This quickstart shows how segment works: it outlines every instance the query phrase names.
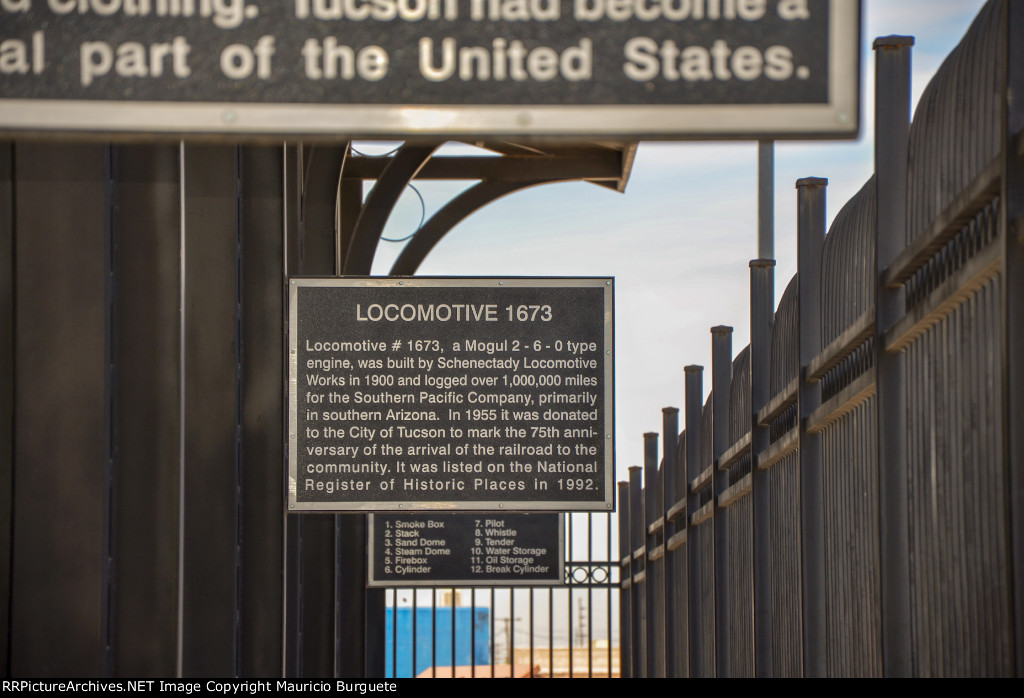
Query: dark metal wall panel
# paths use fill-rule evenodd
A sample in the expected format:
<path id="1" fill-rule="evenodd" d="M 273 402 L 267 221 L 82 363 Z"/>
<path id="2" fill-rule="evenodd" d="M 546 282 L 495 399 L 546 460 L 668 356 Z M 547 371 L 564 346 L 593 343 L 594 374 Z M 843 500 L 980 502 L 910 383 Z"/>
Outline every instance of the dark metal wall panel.
<path id="1" fill-rule="evenodd" d="M 4 522 L 0 527 L 0 598 L 10 599 L 11 559 L 11 522 L 13 477 L 14 361 L 14 174 L 14 148 L 12 143 L 0 140 L 0 280 L 0 372 L 0 522 Z M 0 671 L 5 676 L 10 675 L 9 631 L 0 634 Z M 0 620 L 5 628 L 10 629 L 10 603 L 0 605 Z"/>
<path id="2" fill-rule="evenodd" d="M 111 149 L 115 196 L 112 221 L 115 248 L 113 263 L 112 343 L 114 432 L 113 447 L 115 490 L 114 570 L 116 619 L 112 638 L 114 674 L 125 676 L 173 676 L 176 668 L 178 567 L 180 430 L 179 405 L 180 230 L 181 224 L 179 146 L 118 146 Z"/>
<path id="3" fill-rule="evenodd" d="M 1004 83 L 1003 45 L 999 38 L 1007 0 L 990 0 L 981 11 L 961 42 L 945 60 L 927 87 L 918 104 L 910 134 L 907 243 L 923 232 L 1000 152 L 1002 121 L 999 107 Z"/>
<path id="4" fill-rule="evenodd" d="M 184 360 L 183 393 L 184 429 L 183 462 L 184 473 L 182 629 L 182 673 L 186 676 L 233 676 L 236 672 L 238 501 L 238 294 L 239 235 L 238 212 L 238 148 L 227 146 L 188 146 L 184 150 Z"/>
<path id="5" fill-rule="evenodd" d="M 1014 674 L 1013 612 L 1008 553 L 1009 540 L 1003 422 L 998 416 L 1003 404 L 1003 371 L 999 348 L 1002 344 L 1001 277 L 996 277 L 918 339 L 908 350 L 908 438 L 911 548 L 910 553 L 914 674 L 928 676 L 1002 676 Z"/>
<path id="6" fill-rule="evenodd" d="M 799 454 L 793 451 L 771 467 L 765 475 L 770 492 L 772 527 L 769 550 L 756 552 L 770 555 L 772 623 L 772 669 L 774 677 L 800 677 L 803 671 L 801 591 Z"/>
<path id="7" fill-rule="evenodd" d="M 10 636 L 11 674 L 18 676 L 95 676 L 101 673 L 106 612 L 104 571 L 108 406 L 104 366 L 107 329 L 108 190 L 107 185 L 107 149 L 101 145 L 16 145 L 16 236 L 15 409 L 14 494 Z"/>
<path id="8" fill-rule="evenodd" d="M 242 255 L 241 264 L 241 393 L 242 440 L 241 447 L 241 561 L 239 674 L 248 677 L 281 676 L 282 664 L 284 578 L 282 567 L 284 552 L 283 526 L 284 488 L 284 314 L 283 224 L 284 220 L 284 148 L 280 147 L 244 147 L 240 150 Z"/>
<path id="9" fill-rule="evenodd" d="M 824 473 L 825 569 L 825 589 L 828 675 L 833 676 L 881 676 L 881 606 L 878 513 L 878 484 L 875 398 L 869 399 L 827 428 L 822 435 L 822 461 Z"/>

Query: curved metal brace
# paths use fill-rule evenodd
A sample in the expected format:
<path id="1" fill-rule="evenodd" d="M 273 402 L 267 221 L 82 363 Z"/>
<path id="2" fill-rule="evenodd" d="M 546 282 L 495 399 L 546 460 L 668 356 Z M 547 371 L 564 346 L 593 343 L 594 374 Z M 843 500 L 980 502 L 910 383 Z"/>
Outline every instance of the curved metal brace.
<path id="1" fill-rule="evenodd" d="M 463 220 L 476 211 L 490 203 L 511 193 L 541 184 L 563 181 L 557 178 L 523 182 L 482 181 L 471 187 L 452 199 L 433 215 L 405 246 L 389 272 L 391 276 L 404 275 L 413 275 L 425 258 L 447 233 Z"/>
<path id="2" fill-rule="evenodd" d="M 350 275 L 369 275 L 378 244 L 385 225 L 398 199 L 406 187 L 441 145 L 437 143 L 433 145 L 403 145 L 389 163 L 375 184 L 363 206 L 355 226 L 350 246 L 346 253 L 343 274 Z"/>

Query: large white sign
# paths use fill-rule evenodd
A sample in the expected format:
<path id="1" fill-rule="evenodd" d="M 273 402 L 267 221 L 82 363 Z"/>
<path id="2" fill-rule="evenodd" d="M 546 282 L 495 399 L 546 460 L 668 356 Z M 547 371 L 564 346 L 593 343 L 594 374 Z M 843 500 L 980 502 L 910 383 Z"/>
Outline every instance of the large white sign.
<path id="1" fill-rule="evenodd" d="M 0 129 L 13 133 L 62 131 L 137 134 L 309 135 L 358 137 L 461 136 L 540 136 L 644 138 L 854 137 L 858 128 L 860 3 L 853 0 L 0 0 Z"/>

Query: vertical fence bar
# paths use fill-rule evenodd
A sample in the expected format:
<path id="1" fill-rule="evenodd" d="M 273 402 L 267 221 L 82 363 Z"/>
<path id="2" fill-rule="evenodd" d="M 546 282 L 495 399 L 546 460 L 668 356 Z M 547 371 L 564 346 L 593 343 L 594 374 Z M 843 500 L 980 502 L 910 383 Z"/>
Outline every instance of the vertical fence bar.
<path id="1" fill-rule="evenodd" d="M 554 678 L 554 611 L 553 607 L 554 603 L 554 591 L 550 586 L 547 590 L 548 602 L 548 654 L 549 678 Z"/>
<path id="2" fill-rule="evenodd" d="M 635 678 L 648 678 L 647 647 L 648 618 L 646 603 L 646 570 L 643 495 L 641 483 L 641 467 L 632 465 L 629 470 L 630 548 L 630 554 L 632 562 L 632 605 L 634 657 Z"/>
<path id="3" fill-rule="evenodd" d="M 826 179 L 809 177 L 797 180 L 798 198 L 798 280 L 800 380 L 799 396 L 801 511 L 804 655 L 804 676 L 818 677 L 827 675 L 826 640 L 828 630 L 826 622 L 823 483 L 822 468 L 821 435 L 807 433 L 805 419 L 821 404 L 820 383 L 809 383 L 804 377 L 804 368 L 821 350 L 820 285 L 820 263 L 825 231 L 825 195 Z"/>
<path id="4" fill-rule="evenodd" d="M 489 631 L 489 645 L 491 660 L 491 678 L 495 678 L 495 669 L 497 665 L 496 651 L 495 628 L 497 620 L 496 613 L 495 596 L 495 588 L 491 586 L 490 593 L 490 605 L 492 616 Z"/>
<path id="5" fill-rule="evenodd" d="M 685 663 L 679 660 L 684 659 L 685 645 L 685 569 L 678 566 L 684 551 L 670 551 L 670 543 L 677 533 L 686 529 L 677 523 L 686 519 L 678 517 L 670 519 L 668 513 L 680 498 L 678 484 L 686 478 L 680 478 L 677 465 L 679 433 L 678 424 L 678 408 L 666 407 L 663 411 L 662 502 L 659 511 L 664 521 L 662 538 L 665 553 L 663 565 L 665 597 L 665 675 L 671 678 L 685 676 Z"/>
<path id="6" fill-rule="evenodd" d="M 908 497 L 906 426 L 906 385 L 903 354 L 885 352 L 883 345 L 884 334 L 904 315 L 903 288 L 888 289 L 883 281 L 884 273 L 902 249 L 906 236 L 907 158 L 910 121 L 910 81 L 912 37 L 890 36 L 874 41 L 876 61 L 876 99 L 875 154 L 877 210 L 876 235 L 876 366 L 881 570 L 883 669 L 885 676 L 908 676 L 911 669 L 909 530 L 907 501 Z"/>
<path id="7" fill-rule="evenodd" d="M 716 326 L 711 329 L 712 341 L 713 450 L 712 454 L 715 506 L 714 526 L 715 556 L 715 612 L 716 634 L 716 676 L 728 678 L 732 675 L 730 657 L 729 593 L 723 588 L 727 582 L 730 563 L 728 548 L 729 535 L 727 518 L 719 506 L 720 497 L 728 487 L 728 474 L 719 470 L 718 461 L 729 445 L 729 416 L 730 386 L 732 378 L 732 327 Z"/>
<path id="8" fill-rule="evenodd" d="M 770 398 L 771 347 L 774 298 L 774 273 L 775 261 L 770 258 L 750 261 L 751 326 L 750 353 L 752 439 L 751 444 L 751 457 L 753 516 L 754 637 L 755 676 L 760 677 L 772 677 L 772 618 L 773 614 L 771 594 L 771 494 L 767 480 L 767 473 L 758 468 L 757 457 L 769 445 L 769 429 L 758 425 L 756 416 L 764 407 Z"/>
<path id="9" fill-rule="evenodd" d="M 652 678 L 665 677 L 664 561 L 659 548 L 660 530 L 658 526 L 664 510 L 658 461 L 658 435 L 652 432 L 644 433 L 644 470 L 645 474 L 644 503 L 644 529 L 645 551 L 647 557 L 646 574 L 647 636 L 647 676 Z"/>
<path id="10" fill-rule="evenodd" d="M 687 500 L 687 531 L 692 531 L 688 520 L 699 507 L 698 495 L 691 491 L 690 484 L 700 473 L 702 398 L 703 367 L 695 365 L 684 366 L 685 382 L 685 429 L 686 433 L 685 454 L 685 479 L 683 484 Z M 688 573 L 688 615 L 689 619 L 688 654 L 689 676 L 707 676 L 711 673 L 700 662 L 700 649 L 703 643 L 714 642 L 713 638 L 702 638 L 697 620 L 700 616 L 699 610 L 701 602 L 699 584 L 701 568 L 700 549 L 688 538 L 687 547 Z"/>
<path id="11" fill-rule="evenodd" d="M 606 614 L 606 625 L 608 632 L 607 660 L 608 664 L 608 678 L 613 678 L 613 652 L 614 648 L 613 639 L 614 635 L 613 628 L 613 584 L 615 580 L 613 573 L 614 566 L 612 540 L 613 540 L 612 515 L 609 511 L 605 516 L 606 539 L 604 560 L 608 561 L 609 565 L 608 574 L 609 585 L 605 597 L 607 605 Z M 619 579 L 621 580 L 621 573 Z"/>
<path id="12" fill-rule="evenodd" d="M 588 567 L 587 576 L 587 677 L 593 680 L 594 676 L 594 587 L 590 585 L 593 568 Z M 594 558 L 594 514 L 587 514 L 587 563 L 589 564 Z"/>
<path id="13" fill-rule="evenodd" d="M 620 564 L 620 674 L 622 678 L 632 678 L 636 676 L 633 667 L 633 658 L 634 646 L 633 642 L 632 597 L 633 592 L 632 577 L 632 556 L 630 546 L 630 532 L 629 483 L 621 480 L 617 485 L 619 554 Z"/>

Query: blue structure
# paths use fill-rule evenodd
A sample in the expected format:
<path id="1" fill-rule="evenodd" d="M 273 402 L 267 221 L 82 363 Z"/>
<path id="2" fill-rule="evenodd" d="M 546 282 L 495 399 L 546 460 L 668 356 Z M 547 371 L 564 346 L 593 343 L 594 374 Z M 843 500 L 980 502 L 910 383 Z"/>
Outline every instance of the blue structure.
<path id="1" fill-rule="evenodd" d="M 451 666 L 490 665 L 489 608 L 449 607 L 423 608 L 401 607 L 387 607 L 386 612 L 386 678 L 401 678 L 412 677 L 433 666 L 444 667 Z M 414 669 L 413 664 L 414 612 L 416 652 Z M 453 610 L 455 615 L 453 644 Z"/>

